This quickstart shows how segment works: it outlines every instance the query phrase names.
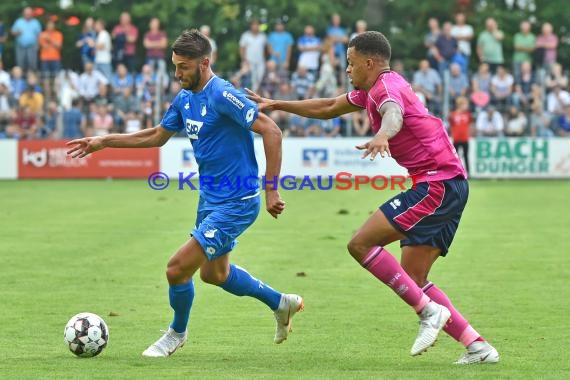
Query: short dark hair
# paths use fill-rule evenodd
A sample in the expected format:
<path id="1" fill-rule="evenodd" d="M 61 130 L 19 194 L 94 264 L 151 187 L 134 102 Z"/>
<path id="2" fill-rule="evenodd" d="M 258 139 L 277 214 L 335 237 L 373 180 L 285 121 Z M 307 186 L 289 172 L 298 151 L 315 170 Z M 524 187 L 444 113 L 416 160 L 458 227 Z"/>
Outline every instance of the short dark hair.
<path id="1" fill-rule="evenodd" d="M 368 31 L 357 35 L 350 40 L 348 47 L 353 47 L 359 53 L 367 55 L 379 55 L 387 61 L 389 61 L 391 57 L 391 47 L 389 41 L 382 33 L 375 31 Z"/>
<path id="2" fill-rule="evenodd" d="M 172 50 L 178 55 L 193 59 L 204 56 L 208 56 L 212 53 L 212 48 L 208 39 L 208 38 L 196 29 L 192 29 L 188 30 L 185 30 L 175 41 L 172 45 Z"/>

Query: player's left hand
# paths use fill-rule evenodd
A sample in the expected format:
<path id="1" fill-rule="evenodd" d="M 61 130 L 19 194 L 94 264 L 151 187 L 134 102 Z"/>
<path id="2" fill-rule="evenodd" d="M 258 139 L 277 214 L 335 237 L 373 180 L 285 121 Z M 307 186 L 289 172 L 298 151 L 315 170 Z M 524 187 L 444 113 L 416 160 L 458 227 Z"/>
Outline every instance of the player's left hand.
<path id="1" fill-rule="evenodd" d="M 360 150 L 364 150 L 363 156 L 361 158 L 363 159 L 369 156 L 371 161 L 375 159 L 378 153 L 383 158 L 386 156 L 391 158 L 391 154 L 389 148 L 388 137 L 382 134 L 377 134 L 374 138 L 364 144 L 358 145 L 355 147 Z"/>
<path id="2" fill-rule="evenodd" d="M 262 97 L 258 94 L 247 88 L 245 88 L 245 89 L 247 93 L 246 97 L 255 102 L 258 104 L 259 111 L 268 111 L 272 109 L 271 99 L 266 98 Z"/>
<path id="3" fill-rule="evenodd" d="M 284 211 L 285 207 L 285 202 L 282 200 L 278 191 L 270 189 L 266 189 L 266 210 L 275 218 Z"/>

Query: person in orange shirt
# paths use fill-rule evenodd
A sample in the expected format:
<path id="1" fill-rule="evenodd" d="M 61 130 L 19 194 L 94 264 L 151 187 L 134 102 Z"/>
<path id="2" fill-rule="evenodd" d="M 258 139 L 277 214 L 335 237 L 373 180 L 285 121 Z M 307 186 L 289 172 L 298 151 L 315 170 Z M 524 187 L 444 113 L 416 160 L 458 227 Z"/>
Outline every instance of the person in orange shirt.
<path id="1" fill-rule="evenodd" d="M 46 29 L 39 34 L 40 58 L 41 73 L 47 98 L 51 99 L 54 92 L 53 82 L 61 67 L 61 51 L 63 43 L 63 34 L 56 29 L 54 20 L 49 20 L 46 25 Z"/>
<path id="2" fill-rule="evenodd" d="M 469 173 L 469 142 L 471 126 L 473 122 L 473 117 L 469 109 L 469 100 L 465 97 L 461 96 L 456 99 L 456 109 L 450 113 L 448 119 L 454 147 L 457 151 L 461 150 L 463 157 L 467 173 Z"/>

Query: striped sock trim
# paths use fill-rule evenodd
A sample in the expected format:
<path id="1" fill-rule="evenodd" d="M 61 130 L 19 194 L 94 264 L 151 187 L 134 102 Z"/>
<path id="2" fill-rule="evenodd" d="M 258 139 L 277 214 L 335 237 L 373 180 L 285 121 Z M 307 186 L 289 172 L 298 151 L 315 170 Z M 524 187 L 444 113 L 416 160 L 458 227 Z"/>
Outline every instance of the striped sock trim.
<path id="1" fill-rule="evenodd" d="M 370 263 L 377 257 L 381 254 L 380 253 L 384 250 L 384 248 L 379 246 L 380 247 L 374 247 L 367 255 L 361 264 L 364 268 L 367 268 Z"/>

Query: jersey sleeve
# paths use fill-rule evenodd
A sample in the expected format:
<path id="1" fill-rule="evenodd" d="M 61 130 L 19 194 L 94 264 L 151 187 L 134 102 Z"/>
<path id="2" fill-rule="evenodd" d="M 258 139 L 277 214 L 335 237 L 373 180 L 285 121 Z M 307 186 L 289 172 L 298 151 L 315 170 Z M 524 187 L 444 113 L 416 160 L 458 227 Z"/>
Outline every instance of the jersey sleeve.
<path id="1" fill-rule="evenodd" d="M 183 92 L 180 92 L 175 98 L 172 102 L 168 109 L 165 113 L 160 123 L 161 126 L 168 130 L 173 131 L 179 132 L 184 128 L 184 124 L 179 107 L 180 104 L 183 100 L 182 96 Z"/>
<path id="2" fill-rule="evenodd" d="M 258 117 L 258 108 L 257 104 L 247 98 L 244 93 L 240 92 L 234 87 L 230 85 L 220 86 L 215 92 L 213 108 L 219 113 L 228 117 L 243 128 L 250 129 L 252 125 Z"/>
<path id="3" fill-rule="evenodd" d="M 394 84 L 390 84 L 390 81 L 383 78 L 381 80 L 381 84 L 375 88 L 375 91 L 371 91 L 370 95 L 375 104 L 377 112 L 379 112 L 381 107 L 387 102 L 393 102 L 397 104 L 400 108 L 403 115 L 405 109 L 404 96 L 401 92 L 401 86 Z M 413 92 L 412 88 L 408 84 L 404 89 L 410 92 L 409 96 L 411 97 Z"/>
<path id="4" fill-rule="evenodd" d="M 347 99 L 350 104 L 357 106 L 357 107 L 366 108 L 366 105 L 367 95 L 366 91 L 360 90 L 353 90 L 347 93 Z"/>

